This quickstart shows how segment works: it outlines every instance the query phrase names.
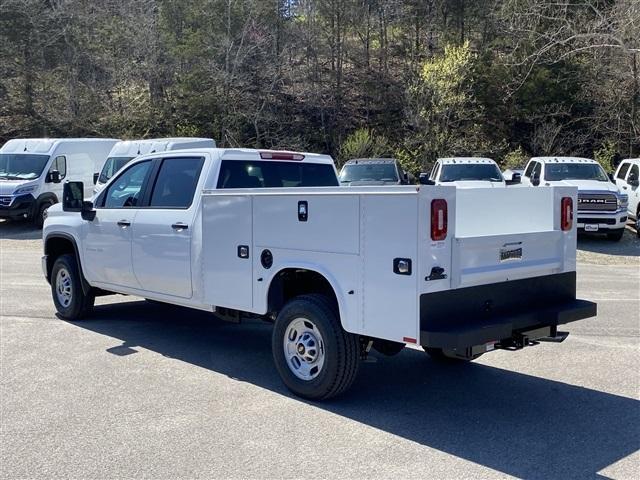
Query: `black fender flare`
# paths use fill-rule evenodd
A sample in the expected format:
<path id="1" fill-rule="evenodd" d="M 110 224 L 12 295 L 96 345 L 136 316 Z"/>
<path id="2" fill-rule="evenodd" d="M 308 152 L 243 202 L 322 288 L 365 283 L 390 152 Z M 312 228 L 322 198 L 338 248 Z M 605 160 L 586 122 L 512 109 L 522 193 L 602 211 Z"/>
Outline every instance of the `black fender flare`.
<path id="1" fill-rule="evenodd" d="M 46 277 L 48 282 L 51 283 L 51 279 L 50 279 L 53 263 L 55 259 L 50 257 L 48 249 L 48 242 L 53 239 L 59 238 L 70 242 L 73 248 L 73 252 L 79 269 L 82 287 L 84 293 L 88 295 L 92 288 L 84 277 L 79 251 L 75 238 L 67 233 L 59 232 L 55 232 L 48 235 L 43 241 L 44 247 L 44 252 L 47 257 L 47 268 Z"/>
<path id="2" fill-rule="evenodd" d="M 38 196 L 34 204 L 32 215 L 34 218 L 36 214 L 37 215 L 40 209 L 43 204 L 48 204 L 53 205 L 59 202 L 58 198 L 54 193 L 50 192 L 46 192 Z"/>

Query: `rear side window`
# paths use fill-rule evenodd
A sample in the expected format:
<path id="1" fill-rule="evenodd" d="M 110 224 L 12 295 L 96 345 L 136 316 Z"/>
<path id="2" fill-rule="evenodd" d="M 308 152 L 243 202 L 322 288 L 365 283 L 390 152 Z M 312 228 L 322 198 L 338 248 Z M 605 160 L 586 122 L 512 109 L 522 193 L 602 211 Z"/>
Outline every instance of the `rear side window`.
<path id="1" fill-rule="evenodd" d="M 338 186 L 335 170 L 331 164 L 319 164 L 285 161 L 281 162 L 273 161 L 248 161 L 222 160 L 217 189 L 242 188 L 267 188 L 290 187 Z"/>
<path id="2" fill-rule="evenodd" d="M 204 161 L 204 158 L 191 157 L 187 158 L 167 158 L 162 161 L 152 192 L 150 206 L 162 208 L 188 208 L 192 203 L 195 191 L 200 175 Z"/>
<path id="3" fill-rule="evenodd" d="M 616 178 L 623 180 L 624 180 L 631 164 L 629 163 L 623 163 L 619 170 L 617 175 Z"/>

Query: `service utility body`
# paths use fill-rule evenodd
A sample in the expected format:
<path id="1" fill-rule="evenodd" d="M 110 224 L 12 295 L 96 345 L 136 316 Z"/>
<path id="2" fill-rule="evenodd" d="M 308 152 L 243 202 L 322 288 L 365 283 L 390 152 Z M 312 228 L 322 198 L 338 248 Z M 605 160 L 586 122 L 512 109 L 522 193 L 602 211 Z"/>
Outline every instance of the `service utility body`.
<path id="1" fill-rule="evenodd" d="M 275 365 L 285 384 L 296 394 L 311 399 L 325 399 L 344 392 L 353 383 L 360 363 L 372 348 L 386 354 L 398 353 L 406 344 L 420 345 L 438 361 L 465 362 L 494 349 L 516 350 L 543 341 L 561 342 L 568 334 L 558 331 L 559 325 L 596 315 L 596 304 L 576 298 L 576 187 L 564 186 L 543 188 L 457 189 L 452 186 L 396 186 L 340 187 L 332 159 L 325 155 L 242 149 L 198 149 L 152 154 L 134 159 L 113 177 L 91 203 L 82 199 L 82 184 L 66 183 L 63 205 L 50 207 L 45 224 L 43 270 L 51 285 L 53 301 L 61 317 L 74 320 L 88 315 L 96 295 L 120 293 L 212 312 L 226 320 L 258 318 L 274 323 L 272 349 Z"/>

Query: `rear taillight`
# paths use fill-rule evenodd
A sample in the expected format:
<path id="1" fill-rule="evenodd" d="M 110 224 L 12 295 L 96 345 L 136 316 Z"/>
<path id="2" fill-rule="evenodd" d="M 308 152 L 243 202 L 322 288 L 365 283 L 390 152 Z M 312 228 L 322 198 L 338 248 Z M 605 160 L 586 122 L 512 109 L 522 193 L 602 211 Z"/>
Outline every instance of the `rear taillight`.
<path id="1" fill-rule="evenodd" d="M 573 225 L 573 202 L 571 197 L 563 197 L 561 201 L 561 230 L 566 231 L 571 230 Z"/>
<path id="2" fill-rule="evenodd" d="M 447 202 L 443 199 L 434 199 L 431 203 L 431 239 L 434 241 L 440 241 L 445 239 L 447 235 L 448 218 L 447 209 Z"/>

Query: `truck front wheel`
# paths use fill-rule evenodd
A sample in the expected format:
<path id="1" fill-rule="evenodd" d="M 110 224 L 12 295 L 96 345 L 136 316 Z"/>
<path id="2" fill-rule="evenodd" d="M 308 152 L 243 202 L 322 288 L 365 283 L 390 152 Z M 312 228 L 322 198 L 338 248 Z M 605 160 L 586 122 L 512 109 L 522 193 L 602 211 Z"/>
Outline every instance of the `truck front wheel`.
<path id="1" fill-rule="evenodd" d="M 287 303 L 277 316 L 272 338 L 272 351 L 276 368 L 286 386 L 296 395 L 313 400 L 327 399 L 343 393 L 351 386 L 356 377 L 360 361 L 360 348 L 358 337 L 343 330 L 338 317 L 337 309 L 329 299 L 322 295 L 311 294 L 298 296 Z"/>
<path id="2" fill-rule="evenodd" d="M 82 287 L 80 272 L 74 255 L 70 254 L 66 254 L 59 256 L 55 261 L 51 273 L 51 287 L 54 304 L 60 317 L 67 320 L 77 320 L 82 318 L 88 314 L 93 307 L 95 297 L 91 293 L 85 294 Z"/>

